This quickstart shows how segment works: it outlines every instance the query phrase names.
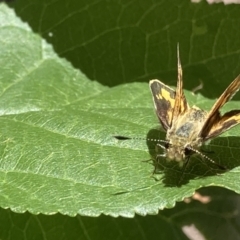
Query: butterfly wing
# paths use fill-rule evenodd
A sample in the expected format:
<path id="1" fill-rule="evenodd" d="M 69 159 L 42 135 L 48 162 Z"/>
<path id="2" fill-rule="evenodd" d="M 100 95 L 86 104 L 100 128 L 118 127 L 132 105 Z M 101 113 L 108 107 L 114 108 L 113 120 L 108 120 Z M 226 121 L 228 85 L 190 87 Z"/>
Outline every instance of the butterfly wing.
<path id="1" fill-rule="evenodd" d="M 172 121 L 172 116 L 175 103 L 175 95 L 176 95 L 175 91 L 166 85 L 159 81 L 160 80 L 154 79 L 156 80 L 151 80 L 149 84 L 151 92 L 152 92 L 153 100 L 155 107 L 156 112 L 160 122 L 162 126 L 166 131 L 171 127 Z"/>
<path id="2" fill-rule="evenodd" d="M 229 112 L 228 112 L 221 117 L 217 124 L 214 125 L 205 139 L 206 140 L 213 138 L 219 135 L 228 130 L 236 125 L 240 123 L 240 110 L 233 110 Z"/>
<path id="3" fill-rule="evenodd" d="M 164 129 L 167 130 L 172 127 L 172 122 L 181 114 L 182 114 L 189 108 L 182 88 L 183 87 L 182 76 L 182 69 L 179 54 L 179 47 L 178 49 L 178 79 L 176 91 L 175 91 L 169 87 L 158 80 L 157 79 L 153 80 L 151 80 L 149 84 L 151 92 L 152 92 L 153 100 L 157 114 L 158 117 Z"/>
<path id="4" fill-rule="evenodd" d="M 182 71 L 182 68 L 179 53 L 179 45 L 177 48 L 178 66 L 178 77 L 177 86 L 176 90 L 175 103 L 173 111 L 173 121 L 178 118 L 178 116 L 186 112 L 187 109 L 189 109 L 189 107 L 184 94 L 183 89 Z"/>
<path id="5" fill-rule="evenodd" d="M 240 122 L 240 110 L 233 110 L 224 114 L 222 117 L 220 113 L 220 108 L 233 97 L 240 87 L 240 74 L 227 88 L 219 98 L 210 111 L 209 114 L 199 135 L 200 136 L 205 140 L 212 138 L 217 136 L 236 125 Z"/>

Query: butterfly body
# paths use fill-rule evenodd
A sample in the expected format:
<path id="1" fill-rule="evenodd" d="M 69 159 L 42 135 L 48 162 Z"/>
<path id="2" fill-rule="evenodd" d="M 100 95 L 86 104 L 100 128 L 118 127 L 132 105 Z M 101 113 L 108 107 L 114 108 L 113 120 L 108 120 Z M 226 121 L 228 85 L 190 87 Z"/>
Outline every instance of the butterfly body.
<path id="1" fill-rule="evenodd" d="M 193 107 L 188 110 L 184 115 L 180 115 L 173 123 L 171 128 L 167 132 L 166 136 L 166 140 L 168 143 L 168 148 L 166 148 L 166 158 L 172 160 L 178 161 L 178 162 L 182 163 L 184 159 L 188 156 L 192 155 L 194 152 L 190 150 L 190 148 L 197 149 L 202 145 L 202 139 L 198 136 L 201 130 L 205 121 L 207 114 L 207 112 L 197 108 Z"/>

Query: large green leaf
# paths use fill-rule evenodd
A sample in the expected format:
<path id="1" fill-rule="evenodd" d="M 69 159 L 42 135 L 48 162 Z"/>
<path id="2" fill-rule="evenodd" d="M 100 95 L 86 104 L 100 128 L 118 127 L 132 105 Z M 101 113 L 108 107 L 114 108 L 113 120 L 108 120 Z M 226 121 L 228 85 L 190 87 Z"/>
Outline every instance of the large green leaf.
<path id="1" fill-rule="evenodd" d="M 11 5 L 22 20 L 29 24 L 24 24 L 4 5 L 0 4 L 0 97 L 1 122 L 0 137 L 0 206 L 14 211 L 0 209 L 0 239 L 116 239 L 157 239 L 187 239 L 186 227 L 191 228 L 194 236 L 196 228 L 206 239 L 239 239 L 239 195 L 223 188 L 205 188 L 209 203 L 176 203 L 186 196 L 191 196 L 199 187 L 212 185 L 225 187 L 239 193 L 239 126 L 206 145 L 207 155 L 216 162 L 227 167 L 231 170 L 223 174 L 215 165 L 204 159 L 192 158 L 186 170 L 179 168 L 176 163 L 169 164 L 163 159 L 159 159 L 159 172 L 153 176 L 152 161 L 148 161 L 156 152 L 153 142 L 137 141 L 117 141 L 112 135 L 123 135 L 135 137 L 153 137 L 164 139 L 165 133 L 158 129 L 159 123 L 155 115 L 147 83 L 149 79 L 159 78 L 167 84 L 176 85 L 176 46 L 179 41 L 184 74 L 184 88 L 190 90 L 203 83 L 203 88 L 194 96 L 190 91 L 186 93 L 189 102 L 209 111 L 214 102 L 205 97 L 218 97 L 224 89 L 240 72 L 239 49 L 240 41 L 238 28 L 240 19 L 240 9 L 235 5 L 226 6 L 222 4 L 208 5 L 204 2 L 193 4 L 189 0 L 121 1 L 83 1 L 27 0 L 23 1 L 12 1 Z M 21 212 L 53 214 L 58 212 L 71 216 L 78 214 L 97 217 L 100 213 L 132 217 L 136 212 L 142 215 L 157 213 L 159 209 L 172 207 L 176 202 L 175 208 L 162 210 L 155 216 L 137 216 L 133 219 L 104 217 L 92 218 L 79 215 L 74 218 L 57 214 L 52 216 L 36 215 Z M 88 77 L 76 70 L 65 60 L 59 58 L 45 41 L 33 31 L 52 44 L 57 54 L 69 60 L 76 67 L 81 69 Z M 120 83 L 142 81 L 146 83 L 127 84 L 110 89 L 88 79 L 94 79 L 105 84 L 114 86 Z M 237 94 L 232 102 L 224 110 L 239 109 L 240 94 Z"/>
<path id="2" fill-rule="evenodd" d="M 222 137 L 213 141 L 210 147 L 215 153 L 211 158 L 233 170 L 221 175 L 216 175 L 219 171 L 206 161 L 193 159 L 182 176 L 182 170 L 173 163 L 157 175 L 159 182 L 152 175 L 153 167 L 148 160 L 153 152 L 152 146 L 147 146 L 145 141 L 130 141 L 120 142 L 112 137 L 117 134 L 145 137 L 151 134 L 153 127 L 159 125 L 153 110 L 153 106 L 147 83 L 135 83 L 123 85 L 109 89 L 89 80 L 72 67 L 67 61 L 58 58 L 49 45 L 37 35 L 33 34 L 27 25 L 20 22 L 5 6 L 1 4 L 0 19 L 0 39 L 1 43 L 0 58 L 2 68 L 0 96 L 1 122 L 0 205 L 5 208 L 10 208 L 16 212 L 24 212 L 52 214 L 58 212 L 72 216 L 78 214 L 92 216 L 97 216 L 102 213 L 113 216 L 123 216 L 132 217 L 136 213 L 141 215 L 156 214 L 159 209 L 173 207 L 175 203 L 193 194 L 199 187 L 212 185 L 221 186 L 240 192 L 238 181 L 239 163 L 239 128 L 229 131 Z M 187 92 L 189 101 L 207 109 L 211 107 L 213 102 L 199 95 L 195 96 Z M 226 110 L 239 107 L 237 102 L 233 102 L 227 106 Z M 182 184 L 180 188 L 176 186 L 182 177 Z M 165 164 L 163 159 L 160 164 Z"/>

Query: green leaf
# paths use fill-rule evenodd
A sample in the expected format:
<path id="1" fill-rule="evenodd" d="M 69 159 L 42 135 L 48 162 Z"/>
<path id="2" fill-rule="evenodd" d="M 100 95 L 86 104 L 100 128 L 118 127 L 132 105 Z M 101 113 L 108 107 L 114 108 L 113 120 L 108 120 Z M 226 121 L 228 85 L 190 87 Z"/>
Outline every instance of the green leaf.
<path id="1" fill-rule="evenodd" d="M 184 173 L 183 180 L 187 181 L 180 188 L 175 185 L 182 175 L 182 170 L 174 163 L 164 171 L 158 174 L 159 182 L 152 176 L 153 166 L 149 160 L 152 149 L 147 146 L 145 141 L 130 141 L 118 142 L 112 135 L 122 135 L 145 138 L 159 124 L 154 112 L 151 97 L 146 83 L 137 83 L 122 85 L 111 89 L 90 81 L 82 74 L 77 71 L 65 60 L 59 58 L 47 43 L 38 36 L 32 33 L 29 27 L 18 20 L 10 10 L 1 4 L 0 18 L 1 22 L 0 32 L 0 59 L 2 68 L 1 75 L 1 98 L 0 102 L 1 116 L 1 133 L 0 206 L 4 208 L 9 208 L 16 212 L 24 212 L 52 214 L 58 212 L 72 216 L 79 214 L 89 216 L 97 216 L 103 213 L 107 215 L 133 217 L 136 212 L 141 215 L 156 214 L 159 209 L 174 207 L 175 203 L 191 195 L 200 187 L 212 185 L 225 187 L 240 193 L 238 181 L 239 150 L 235 147 L 239 145 L 239 128 L 229 131 L 222 137 L 213 141 L 211 145 L 215 152 L 212 158 L 233 170 L 221 175 L 216 175 L 217 170 L 207 162 L 193 159 Z M 210 108 L 213 103 L 200 95 L 194 96 L 190 93 L 186 93 L 189 101 L 205 108 Z M 226 110 L 237 107 L 237 103 L 233 102 L 227 106 Z"/>
<path id="2" fill-rule="evenodd" d="M 73 218 L 59 214 L 48 216 L 40 214 L 36 216 L 28 213 L 22 214 L 17 214 L 7 210 L 0 210 L 0 216 L 1 230 L 0 235 L 2 239 L 46 239 L 50 240 L 61 239 L 105 239 L 109 240 L 113 239 L 117 236 L 120 239 L 157 239 L 174 239 L 193 239 L 197 237 L 201 237 L 207 239 L 239 239 L 239 196 L 228 190 L 221 188 L 208 187 L 199 191 L 192 198 L 184 200 L 186 202 L 177 203 L 175 207 L 171 209 L 165 209 L 155 216 L 137 216 L 133 219 L 123 218 L 114 218 L 102 215 L 97 218 L 84 217 L 79 215 Z"/>
<path id="3" fill-rule="evenodd" d="M 239 234 L 239 196 L 222 187 L 229 188 L 239 193 L 239 126 L 207 144 L 205 154 L 218 163 L 231 169 L 225 174 L 209 161 L 193 157 L 184 171 L 175 163 L 168 163 L 163 159 L 159 159 L 158 174 L 152 175 L 154 167 L 149 159 L 157 153 L 153 143 L 144 141 L 117 141 L 112 135 L 123 135 L 133 137 L 165 139 L 165 133 L 159 129 L 159 123 L 155 115 L 147 82 L 155 77 L 174 87 L 176 83 L 176 44 L 180 42 L 180 51 L 184 74 L 184 87 L 189 103 L 209 110 L 214 103 L 210 98 L 217 98 L 240 71 L 239 50 L 239 31 L 240 9 L 236 6 L 219 4 L 209 5 L 204 1 L 195 5 L 188 0 L 122 1 L 71 1 L 27 0 L 10 2 L 20 20 L 4 5 L 0 3 L 0 67 L 0 112 L 0 206 L 8 209 L 0 209 L 0 239 L 101 239 L 157 239 L 188 239 L 192 237 L 186 234 L 186 226 L 193 230 L 197 229 L 206 239 L 238 239 Z M 212 200 L 207 203 L 194 201 L 177 203 L 187 196 L 191 196 L 200 186 L 208 186 L 202 193 Z M 132 219 L 100 215 L 97 219 L 84 216 L 97 216 L 102 213 L 114 216 L 120 215 L 131 217 L 137 212 L 142 215 L 160 213 L 155 216 L 136 216 Z M 239 92 L 223 110 L 239 109 Z M 146 82 L 122 85 L 114 88 L 106 87 L 89 79 L 111 86 L 129 82 Z M 202 82 L 204 87 L 194 95 L 190 91 Z M 210 185 L 221 186 L 217 192 Z M 87 77 L 78 70 L 74 69 L 71 64 L 85 73 Z M 54 50 L 44 39 L 53 45 Z M 53 214 L 58 212 L 68 215 Z"/>

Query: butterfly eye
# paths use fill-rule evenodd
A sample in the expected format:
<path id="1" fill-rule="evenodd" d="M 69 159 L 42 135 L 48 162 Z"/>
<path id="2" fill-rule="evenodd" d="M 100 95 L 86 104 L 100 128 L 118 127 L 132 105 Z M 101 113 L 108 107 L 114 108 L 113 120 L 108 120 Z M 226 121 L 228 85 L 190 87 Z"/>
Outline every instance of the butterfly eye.
<path id="1" fill-rule="evenodd" d="M 167 142 L 164 144 L 166 150 L 167 149 L 168 149 L 170 145 L 171 144 Z"/>
<path id="2" fill-rule="evenodd" d="M 187 156 L 191 155 L 192 154 L 192 150 L 188 148 L 185 148 L 184 150 L 184 154 Z"/>

